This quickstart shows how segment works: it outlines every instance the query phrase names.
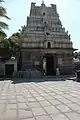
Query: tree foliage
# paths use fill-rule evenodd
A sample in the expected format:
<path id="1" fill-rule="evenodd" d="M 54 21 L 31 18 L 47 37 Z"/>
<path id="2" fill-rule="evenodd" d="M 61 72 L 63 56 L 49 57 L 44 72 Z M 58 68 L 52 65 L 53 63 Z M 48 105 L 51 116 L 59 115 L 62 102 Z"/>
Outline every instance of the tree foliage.
<path id="1" fill-rule="evenodd" d="M 8 40 L 6 37 L 2 36 L 0 39 L 0 57 L 1 55 L 3 59 L 4 57 L 5 61 L 6 59 L 10 59 L 11 56 L 17 57 L 19 53 L 20 49 L 20 46 L 18 42 L 17 41 L 17 40 L 9 38 Z"/>
<path id="2" fill-rule="evenodd" d="M 6 59 L 10 59 L 11 56 L 19 57 L 20 55 L 21 41 L 21 35 L 22 29 L 21 29 L 16 33 L 15 33 L 7 39 L 7 35 L 5 34 L 4 29 L 8 29 L 8 25 L 4 22 L 0 20 L 0 57 L 1 57 L 6 60 Z M 1 3 L 5 1 L 1 0 L 0 1 L 0 18 L 3 18 L 10 19 L 7 15 L 6 9 L 3 7 Z"/>
<path id="3" fill-rule="evenodd" d="M 1 6 L 2 4 L 1 3 L 5 1 L 1 0 L 0 0 L 0 18 L 2 18 L 11 19 L 6 15 L 7 13 L 5 8 Z M 0 20 L 0 33 L 3 33 L 4 35 L 3 29 L 8 29 L 8 24 L 7 24 L 4 22 Z"/>

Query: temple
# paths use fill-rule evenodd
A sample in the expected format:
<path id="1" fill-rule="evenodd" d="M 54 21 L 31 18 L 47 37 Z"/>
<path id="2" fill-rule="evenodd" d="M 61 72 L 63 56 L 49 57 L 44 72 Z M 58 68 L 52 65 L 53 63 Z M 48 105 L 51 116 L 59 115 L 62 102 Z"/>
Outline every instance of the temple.
<path id="1" fill-rule="evenodd" d="M 60 74 L 71 74 L 73 70 L 73 61 L 72 63 L 73 57 L 73 44 L 70 37 L 67 30 L 66 32 L 64 27 L 63 27 L 58 15 L 56 5 L 52 4 L 51 5 L 50 7 L 46 6 L 43 1 L 41 5 L 42 6 L 36 6 L 36 3 L 31 3 L 30 14 L 27 18 L 27 23 L 25 27 L 24 28 L 22 35 L 23 40 L 22 41 L 22 68 L 25 70 L 29 69 L 32 70 L 37 70 L 41 72 L 43 72 L 43 65 L 44 59 L 46 62 L 46 75 L 55 75 L 56 73 L 56 68 L 59 68 Z"/>

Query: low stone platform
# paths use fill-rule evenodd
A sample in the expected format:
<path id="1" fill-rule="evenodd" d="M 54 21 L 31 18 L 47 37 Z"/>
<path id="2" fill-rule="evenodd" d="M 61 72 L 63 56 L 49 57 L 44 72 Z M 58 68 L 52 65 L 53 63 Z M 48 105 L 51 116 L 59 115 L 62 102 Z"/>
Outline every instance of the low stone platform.
<path id="1" fill-rule="evenodd" d="M 6 80 L 2 81 L 0 81 L 0 120 L 80 120 L 80 83 L 69 80 L 63 81 L 58 81 L 34 82 L 28 82 L 24 80 L 24 82 L 20 81 L 13 83 L 13 81 L 4 79 Z"/>
<path id="2" fill-rule="evenodd" d="M 42 77 L 42 73 L 40 71 L 34 70 L 25 70 L 27 71 L 22 71 L 14 72 L 13 75 L 14 77 L 21 78 L 25 78 L 29 79 L 34 78 L 41 78 Z"/>

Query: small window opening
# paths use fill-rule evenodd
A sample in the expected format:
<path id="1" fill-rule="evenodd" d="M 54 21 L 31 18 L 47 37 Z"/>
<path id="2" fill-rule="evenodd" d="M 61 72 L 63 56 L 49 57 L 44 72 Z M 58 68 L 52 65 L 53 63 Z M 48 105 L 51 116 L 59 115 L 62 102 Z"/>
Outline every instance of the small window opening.
<path id="1" fill-rule="evenodd" d="M 43 23 L 46 24 L 46 21 Z"/>
<path id="2" fill-rule="evenodd" d="M 45 16 L 45 12 L 44 11 L 43 16 Z"/>
<path id="3" fill-rule="evenodd" d="M 50 35 L 51 34 L 47 32 L 46 35 Z"/>

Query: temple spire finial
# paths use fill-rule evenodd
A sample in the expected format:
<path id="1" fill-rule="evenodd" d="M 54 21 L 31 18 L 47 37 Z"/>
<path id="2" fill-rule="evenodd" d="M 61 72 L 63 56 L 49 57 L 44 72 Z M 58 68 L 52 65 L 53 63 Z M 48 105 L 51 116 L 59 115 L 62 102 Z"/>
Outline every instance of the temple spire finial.
<path id="1" fill-rule="evenodd" d="M 44 0 L 42 0 L 42 4 L 44 4 Z"/>
<path id="2" fill-rule="evenodd" d="M 45 6 L 44 1 L 45 0 L 42 0 L 42 4 L 40 5 Z"/>

